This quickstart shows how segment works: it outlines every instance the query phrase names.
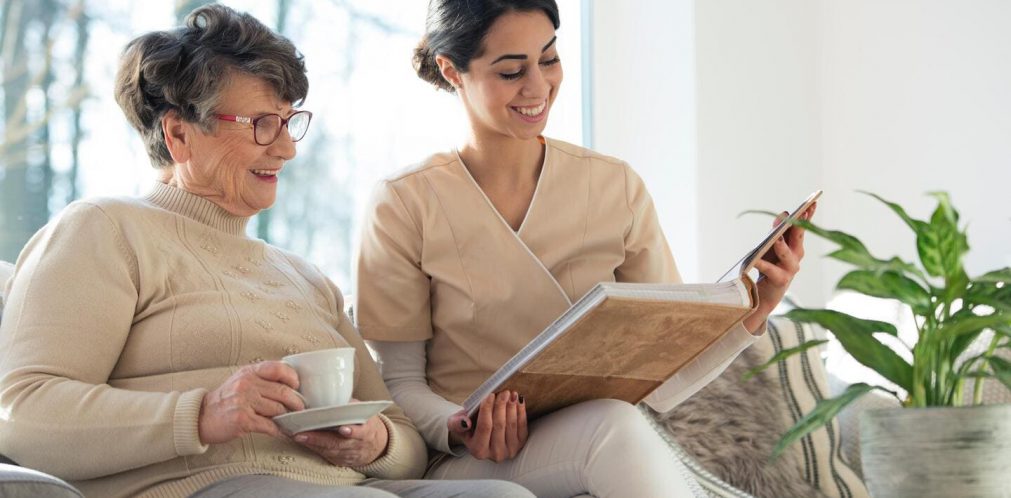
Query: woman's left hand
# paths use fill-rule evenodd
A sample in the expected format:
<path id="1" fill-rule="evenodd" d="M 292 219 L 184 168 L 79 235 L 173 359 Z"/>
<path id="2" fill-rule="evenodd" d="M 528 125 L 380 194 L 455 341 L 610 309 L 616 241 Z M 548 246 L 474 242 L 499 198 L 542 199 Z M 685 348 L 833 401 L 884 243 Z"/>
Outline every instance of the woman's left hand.
<path id="1" fill-rule="evenodd" d="M 748 331 L 753 332 L 761 328 L 763 324 L 785 295 L 794 277 L 800 269 L 800 263 L 804 256 L 804 230 L 798 226 L 792 226 L 784 234 L 762 258 L 756 262 L 755 267 L 761 275 L 757 284 L 757 289 L 759 300 L 759 307 L 754 313 L 746 318 L 743 323 Z M 817 206 L 816 202 L 800 216 L 801 220 L 809 220 L 813 216 Z M 785 212 L 774 222 L 774 226 L 789 214 Z"/>
<path id="2" fill-rule="evenodd" d="M 340 426 L 336 431 L 307 431 L 295 435 L 294 440 L 298 443 L 315 452 L 335 466 L 348 467 L 360 467 L 370 464 L 385 453 L 389 439 L 387 427 L 378 416 L 372 416 L 364 424 Z"/>

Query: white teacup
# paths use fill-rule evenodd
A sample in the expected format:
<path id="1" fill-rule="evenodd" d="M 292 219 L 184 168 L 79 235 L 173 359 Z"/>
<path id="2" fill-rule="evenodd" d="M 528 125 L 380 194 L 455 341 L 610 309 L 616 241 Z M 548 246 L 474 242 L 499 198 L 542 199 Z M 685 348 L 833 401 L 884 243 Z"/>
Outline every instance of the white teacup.
<path id="1" fill-rule="evenodd" d="M 348 347 L 313 351 L 286 356 L 280 360 L 296 370 L 299 380 L 299 391 L 307 408 L 316 408 L 345 405 L 350 401 L 353 388 L 355 348 Z"/>

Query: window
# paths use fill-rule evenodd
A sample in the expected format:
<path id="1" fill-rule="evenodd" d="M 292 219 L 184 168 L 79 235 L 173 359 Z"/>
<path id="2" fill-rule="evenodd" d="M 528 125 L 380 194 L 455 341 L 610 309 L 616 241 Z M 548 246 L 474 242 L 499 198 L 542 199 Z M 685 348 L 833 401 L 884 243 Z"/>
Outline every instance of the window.
<path id="1" fill-rule="evenodd" d="M 395 1 L 225 0 L 224 4 L 251 14 L 290 38 L 306 57 L 311 88 L 304 107 L 314 112 L 313 122 L 294 159 L 282 172 L 277 205 L 257 216 L 250 225 L 250 234 L 292 251 L 319 265 L 343 289 L 350 289 L 352 253 L 360 219 L 376 181 L 435 152 L 450 149 L 464 137 L 465 117 L 455 96 L 434 89 L 414 75 L 410 56 L 424 29 L 427 1 Z M 131 38 L 145 32 L 172 28 L 202 1 L 172 2 L 9 0 L 2 6 L 3 108 L 0 180 L 0 259 L 13 261 L 29 237 L 69 202 L 82 197 L 113 195 L 143 195 L 155 176 L 140 138 L 123 117 L 112 95 L 112 84 L 120 51 Z M 567 75 L 547 135 L 575 143 L 582 143 L 580 0 L 560 0 L 563 23 L 558 42 Z"/>

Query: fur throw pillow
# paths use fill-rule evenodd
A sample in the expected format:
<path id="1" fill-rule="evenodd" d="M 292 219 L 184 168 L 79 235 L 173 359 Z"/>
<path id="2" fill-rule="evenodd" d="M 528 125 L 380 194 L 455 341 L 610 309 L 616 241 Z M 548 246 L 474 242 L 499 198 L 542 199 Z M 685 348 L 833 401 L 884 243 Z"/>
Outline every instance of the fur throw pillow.
<path id="1" fill-rule="evenodd" d="M 784 415 L 788 410 L 779 385 L 766 371 L 747 381 L 740 380 L 746 371 L 765 362 L 765 357 L 751 348 L 744 351 L 720 376 L 699 392 L 670 411 L 656 415 L 658 422 L 667 430 L 677 443 L 703 467 L 734 487 L 760 498 L 806 498 L 826 496 L 804 479 L 800 444 L 794 444 L 778 459 L 770 460 L 773 448 L 788 425 Z"/>

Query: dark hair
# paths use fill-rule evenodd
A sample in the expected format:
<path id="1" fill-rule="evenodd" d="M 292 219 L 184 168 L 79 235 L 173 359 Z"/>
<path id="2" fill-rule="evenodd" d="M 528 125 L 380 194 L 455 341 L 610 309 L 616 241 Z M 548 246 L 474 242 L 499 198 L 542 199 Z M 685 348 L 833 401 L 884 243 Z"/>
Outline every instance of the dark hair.
<path id="1" fill-rule="evenodd" d="M 271 85 L 279 97 L 299 107 L 308 93 L 308 81 L 303 57 L 288 39 L 274 32 L 252 16 L 221 5 L 213 4 L 197 8 L 186 17 L 185 26 L 169 31 L 150 32 L 132 40 L 123 51 L 115 82 L 115 97 L 130 124 L 140 132 L 153 166 L 166 167 L 173 163 L 164 140 L 160 121 L 168 111 L 174 110 L 186 121 L 199 124 L 206 131 L 211 131 L 216 122 L 213 115 L 221 91 L 228 83 L 230 72 L 237 71 L 263 79 Z"/>
<path id="2" fill-rule="evenodd" d="M 443 77 L 435 60 L 436 56 L 442 55 L 448 58 L 461 73 L 467 72 L 471 60 L 482 55 L 483 40 L 493 23 L 501 16 L 510 12 L 519 12 L 544 11 L 556 30 L 561 25 L 556 0 L 430 0 L 428 10 L 425 34 L 415 50 L 413 58 L 414 67 L 419 77 L 441 89 L 453 92 L 454 88 Z"/>

